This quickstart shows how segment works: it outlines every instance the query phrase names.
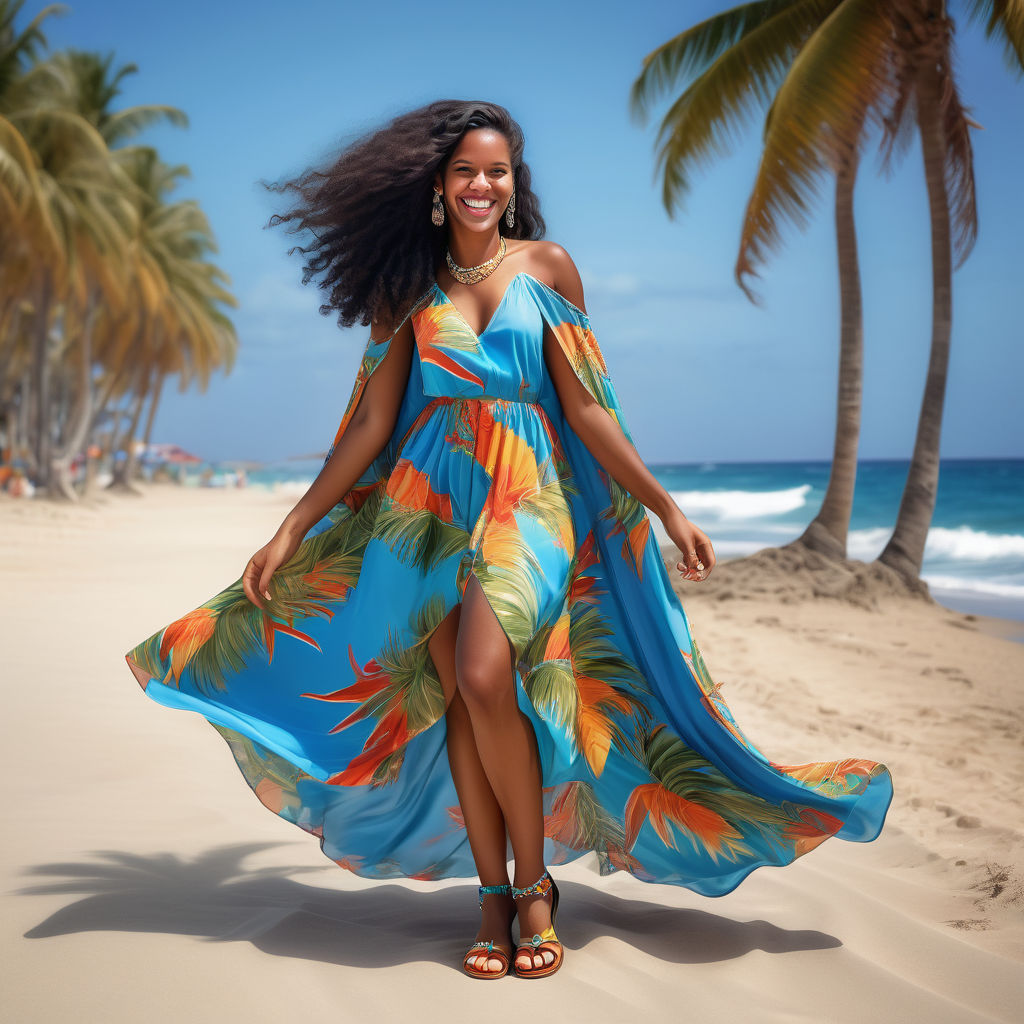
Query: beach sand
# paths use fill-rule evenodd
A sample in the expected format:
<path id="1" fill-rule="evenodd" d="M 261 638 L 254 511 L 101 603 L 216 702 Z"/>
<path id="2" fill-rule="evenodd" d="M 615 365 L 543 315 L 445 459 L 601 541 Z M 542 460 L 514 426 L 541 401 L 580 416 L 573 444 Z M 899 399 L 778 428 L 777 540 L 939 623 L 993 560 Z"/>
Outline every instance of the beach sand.
<path id="1" fill-rule="evenodd" d="M 707 583 L 680 583 L 680 594 L 706 661 L 741 727 L 768 756 L 782 764 L 860 756 L 888 764 L 896 787 L 886 826 L 872 844 L 829 840 L 786 868 L 759 868 L 731 893 L 711 900 L 681 887 L 645 884 L 622 872 L 601 879 L 591 856 L 551 869 L 563 893 L 557 928 L 567 950 L 565 967 L 538 987 L 509 976 L 493 989 L 462 975 L 460 960 L 477 927 L 475 879 L 370 881 L 339 868 L 321 853 L 317 840 L 267 811 L 246 786 L 223 740 L 200 716 L 161 708 L 143 694 L 124 662 L 125 651 L 236 580 L 249 556 L 269 538 L 295 499 L 257 489 L 207 490 L 140 484 L 141 496 L 108 493 L 85 507 L 0 499 L 4 779 L 8 779 L 7 824 L 0 861 L 6 898 L 1 1012 L 9 1022 L 232 1021 L 631 1021 L 649 1014 L 690 1021 L 1019 1021 L 1024 994 L 1024 644 L 1012 641 L 1024 625 L 965 615 L 863 582 L 808 601 L 806 581 L 783 562 L 720 563 Z"/>

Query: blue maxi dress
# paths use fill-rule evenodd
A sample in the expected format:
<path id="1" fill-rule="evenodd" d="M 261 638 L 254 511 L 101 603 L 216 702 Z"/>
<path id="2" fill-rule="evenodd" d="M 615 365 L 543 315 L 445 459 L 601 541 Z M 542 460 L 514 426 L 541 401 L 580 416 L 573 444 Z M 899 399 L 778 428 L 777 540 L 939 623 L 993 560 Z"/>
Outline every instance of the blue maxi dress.
<path id="1" fill-rule="evenodd" d="M 160 704 L 202 714 L 226 741 L 245 781 L 265 807 L 317 837 L 325 856 L 361 877 L 474 877 L 476 872 L 447 757 L 443 691 L 427 647 L 431 635 L 475 575 L 515 653 L 515 695 L 537 736 L 542 772 L 545 862 L 552 867 L 594 851 L 602 874 L 624 869 L 643 881 L 684 886 L 706 896 L 723 896 L 759 866 L 788 864 L 831 837 L 866 843 L 879 836 L 894 791 L 887 766 L 861 757 L 789 766 L 773 762 L 742 732 L 708 671 L 659 552 L 643 505 L 609 476 L 567 423 L 543 356 L 544 329 L 550 330 L 584 386 L 632 440 L 588 315 L 529 272 L 515 275 L 486 329 L 477 336 L 436 282 L 409 311 L 417 345 L 393 435 L 357 483 L 307 534 L 297 553 L 275 573 L 265 611 L 247 601 L 240 578 L 124 655 L 145 693 Z M 368 343 L 326 463 L 346 429 L 367 381 L 386 354 L 390 338 Z"/>

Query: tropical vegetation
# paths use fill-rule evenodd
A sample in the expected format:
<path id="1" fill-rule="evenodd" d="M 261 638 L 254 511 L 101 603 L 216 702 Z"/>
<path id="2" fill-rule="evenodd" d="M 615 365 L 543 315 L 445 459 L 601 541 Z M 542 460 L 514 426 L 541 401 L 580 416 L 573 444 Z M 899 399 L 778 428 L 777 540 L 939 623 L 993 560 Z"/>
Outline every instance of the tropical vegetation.
<path id="1" fill-rule="evenodd" d="M 18 464 L 40 494 L 73 501 L 94 489 L 99 461 L 110 461 L 113 487 L 130 487 L 140 444 L 148 444 L 163 388 L 170 376 L 177 376 L 182 390 L 195 383 L 205 391 L 213 372 L 232 368 L 238 339 L 224 307 L 236 307 L 227 275 L 207 257 L 217 249 L 210 226 L 197 201 L 170 198 L 188 167 L 164 163 L 155 149 L 132 141 L 146 128 L 157 123 L 187 126 L 187 116 L 174 106 L 150 105 L 115 108 L 123 79 L 139 69 L 132 63 L 115 68 L 112 57 L 71 49 L 49 55 L 42 25 L 48 18 L 68 12 L 64 5 L 47 5 L 21 30 L 15 26 L 25 0 L 0 0 L 0 464 Z M 76 485 L 71 468 L 77 462 L 90 468 L 82 484 Z"/>
<path id="2" fill-rule="evenodd" d="M 861 414 L 863 350 L 862 302 L 853 199 L 861 152 L 876 139 L 884 153 L 883 170 L 891 167 L 894 154 L 904 152 L 915 133 L 920 137 L 931 227 L 933 302 L 930 354 L 915 443 L 894 531 L 877 559 L 907 579 L 918 580 L 937 493 L 941 426 L 951 341 L 952 273 L 970 255 L 978 230 L 970 128 L 979 128 L 962 103 L 954 67 L 955 25 L 944 0 L 756 0 L 719 13 L 678 34 L 648 55 L 631 92 L 632 111 L 644 121 L 654 100 L 681 80 L 689 83 L 673 97 L 657 134 L 665 206 L 671 218 L 691 188 L 694 169 L 729 151 L 731 141 L 752 115 L 764 109 L 761 162 L 745 209 L 734 278 L 751 301 L 758 302 L 748 280 L 779 246 L 785 222 L 804 228 L 822 183 L 833 177 L 840 299 L 837 411 L 830 479 L 820 510 L 795 544 L 835 558 L 844 558 L 854 493 Z M 967 17 L 983 22 L 986 36 L 1001 44 L 1008 68 L 1018 76 L 1024 69 L 1024 5 L 1018 0 L 960 0 Z"/>

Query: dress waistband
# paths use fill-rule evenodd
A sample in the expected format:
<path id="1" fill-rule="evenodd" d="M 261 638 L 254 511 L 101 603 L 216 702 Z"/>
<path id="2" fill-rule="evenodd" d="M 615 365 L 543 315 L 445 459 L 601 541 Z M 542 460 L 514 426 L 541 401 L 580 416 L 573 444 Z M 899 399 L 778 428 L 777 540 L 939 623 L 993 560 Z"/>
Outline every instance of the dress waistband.
<path id="1" fill-rule="evenodd" d="M 444 395 L 440 396 L 432 396 L 426 407 L 442 404 L 465 403 L 476 403 L 492 405 L 523 405 L 541 407 L 539 402 L 521 399 L 513 399 L 495 396 L 465 396 Z"/>
<path id="2" fill-rule="evenodd" d="M 435 408 L 459 404 L 470 407 L 470 420 L 475 419 L 480 408 L 487 406 L 529 406 L 535 409 L 537 418 L 550 437 L 555 438 L 555 431 L 544 408 L 539 402 L 500 398 L 489 396 L 465 396 L 444 395 L 431 397 L 405 433 L 398 446 L 398 454 L 403 449 L 410 436 L 432 413 Z M 475 405 L 476 412 L 472 411 Z"/>

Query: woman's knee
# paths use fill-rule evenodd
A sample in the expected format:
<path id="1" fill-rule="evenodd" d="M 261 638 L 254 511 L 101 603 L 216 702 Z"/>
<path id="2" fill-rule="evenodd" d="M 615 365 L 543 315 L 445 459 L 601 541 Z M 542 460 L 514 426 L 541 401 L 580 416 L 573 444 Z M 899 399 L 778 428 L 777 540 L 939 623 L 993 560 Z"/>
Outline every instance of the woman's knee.
<path id="1" fill-rule="evenodd" d="M 483 591 L 477 578 L 471 574 L 464 591 L 455 652 L 455 662 L 457 685 L 470 710 L 489 712 L 508 709 L 509 702 L 515 704 L 514 660 L 510 643 Z"/>
<path id="2" fill-rule="evenodd" d="M 500 658 L 477 655 L 456 657 L 456 675 L 459 692 L 469 708 L 474 710 L 493 711 L 504 709 L 510 701 L 514 702 L 514 682 L 506 659 L 504 664 Z"/>

